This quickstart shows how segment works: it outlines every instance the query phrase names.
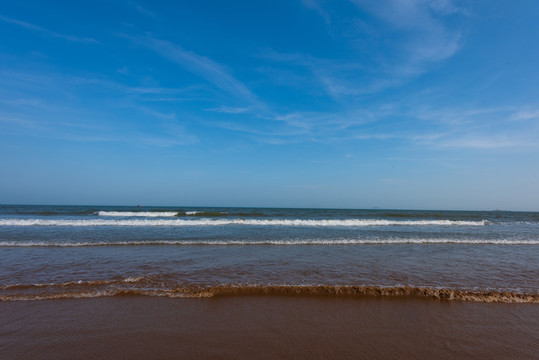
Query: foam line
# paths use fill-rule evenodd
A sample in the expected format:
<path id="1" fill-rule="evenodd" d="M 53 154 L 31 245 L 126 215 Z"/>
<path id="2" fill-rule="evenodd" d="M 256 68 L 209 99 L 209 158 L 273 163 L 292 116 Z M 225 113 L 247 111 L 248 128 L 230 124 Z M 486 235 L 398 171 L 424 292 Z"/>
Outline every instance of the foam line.
<path id="1" fill-rule="evenodd" d="M 162 288 L 154 289 L 123 286 L 119 280 L 116 286 L 97 286 L 89 282 L 76 287 L 71 283 L 66 283 L 67 289 L 62 289 L 63 284 L 59 284 L 48 292 L 39 287 L 39 292 L 34 294 L 28 293 L 14 293 L 0 295 L 0 301 L 43 300 L 74 298 L 84 298 L 134 295 L 143 296 L 155 296 L 183 298 L 201 298 L 231 296 L 288 296 L 311 297 L 411 297 L 450 301 L 491 302 L 514 303 L 539 303 L 539 293 L 522 293 L 507 291 L 473 290 L 475 291 L 441 288 L 402 286 L 361 286 L 301 285 L 224 285 L 204 287 L 196 286 L 180 286 L 172 288 Z"/>
<path id="2" fill-rule="evenodd" d="M 177 216 L 178 212 L 134 212 L 104 211 L 98 211 L 97 214 L 99 216 L 122 217 L 173 217 Z"/>
<path id="3" fill-rule="evenodd" d="M 358 219 L 342 219 L 338 220 L 332 219 L 242 219 L 238 218 L 232 219 L 209 219 L 203 218 L 195 220 L 173 219 L 86 219 L 82 220 L 60 219 L 0 219 L 0 226 L 186 226 L 214 226 L 235 225 L 258 226 L 291 226 L 314 227 L 353 227 L 376 226 L 483 226 L 488 224 L 488 220 L 472 221 L 442 220 L 412 220 Z"/>
<path id="4" fill-rule="evenodd" d="M 439 244 L 461 244 L 484 245 L 539 245 L 539 240 L 519 240 L 467 239 L 451 239 L 390 238 L 386 239 L 315 239 L 281 240 L 261 240 L 257 241 L 247 240 L 165 240 L 129 241 L 64 242 L 52 241 L 54 242 L 42 241 L 0 241 L 0 247 L 88 247 L 111 246 L 273 246 L 291 246 L 328 245 L 365 245 L 416 244 L 420 245 Z"/>

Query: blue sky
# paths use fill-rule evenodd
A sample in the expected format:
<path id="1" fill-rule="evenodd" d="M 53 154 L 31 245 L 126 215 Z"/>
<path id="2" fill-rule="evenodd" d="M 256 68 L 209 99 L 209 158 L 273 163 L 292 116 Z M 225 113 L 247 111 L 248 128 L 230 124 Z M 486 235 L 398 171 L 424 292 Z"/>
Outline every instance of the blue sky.
<path id="1" fill-rule="evenodd" d="M 0 3 L 0 169 L 0 203 L 57 204 L 135 204 L 191 206 L 233 206 L 539 210 L 539 5 L 537 1 L 368 0 L 330 1 L 313 0 L 259 1 L 21 1 Z"/>

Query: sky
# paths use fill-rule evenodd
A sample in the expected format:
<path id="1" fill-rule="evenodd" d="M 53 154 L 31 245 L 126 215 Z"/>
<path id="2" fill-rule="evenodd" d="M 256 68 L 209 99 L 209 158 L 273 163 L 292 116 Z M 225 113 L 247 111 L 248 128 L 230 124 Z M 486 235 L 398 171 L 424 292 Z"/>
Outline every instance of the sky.
<path id="1" fill-rule="evenodd" d="M 0 204 L 64 204 L 287 207 L 489 210 L 539 210 L 539 4 L 537 0 L 504 1 L 390 0 L 172 1 L 115 0 L 69 1 L 18 1 L 0 2 Z"/>

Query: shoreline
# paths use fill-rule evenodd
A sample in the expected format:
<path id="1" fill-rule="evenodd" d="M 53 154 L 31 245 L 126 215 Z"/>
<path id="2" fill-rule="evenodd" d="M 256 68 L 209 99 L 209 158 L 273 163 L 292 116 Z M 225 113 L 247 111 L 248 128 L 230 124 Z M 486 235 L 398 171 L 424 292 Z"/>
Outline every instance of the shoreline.
<path id="1" fill-rule="evenodd" d="M 135 296 L 120 296 L 104 298 L 0 302 L 0 351 L 6 359 L 35 358 L 126 358 L 141 359 L 164 358 L 226 358 L 262 359 L 285 358 L 394 358 L 409 359 L 433 357 L 440 359 L 452 359 L 456 357 L 481 359 L 534 358 L 539 337 L 539 325 L 535 320 L 539 315 L 539 307 L 534 304 L 485 303 L 394 297 L 338 297 L 278 296 L 222 296 L 200 299 Z"/>
<path id="2" fill-rule="evenodd" d="M 195 284 L 169 284 L 164 287 L 162 282 L 152 283 L 147 277 L 131 277 L 119 280 L 84 281 L 43 284 L 16 284 L 0 286 L 0 302 L 19 301 L 32 301 L 133 296 L 164 297 L 173 298 L 207 298 L 257 296 L 329 297 L 339 298 L 386 297 L 429 299 L 453 301 L 496 303 L 539 303 L 539 294 L 489 290 L 470 290 L 430 287 L 398 286 L 369 286 L 335 285 L 228 285 L 206 286 Z"/>

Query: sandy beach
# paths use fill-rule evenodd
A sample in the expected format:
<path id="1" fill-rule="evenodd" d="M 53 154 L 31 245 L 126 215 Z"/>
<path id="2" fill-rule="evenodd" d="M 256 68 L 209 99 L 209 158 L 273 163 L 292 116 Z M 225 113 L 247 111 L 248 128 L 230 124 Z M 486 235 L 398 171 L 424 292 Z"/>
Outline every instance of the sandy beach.
<path id="1" fill-rule="evenodd" d="M 337 358 L 420 359 L 430 358 L 443 359 L 465 358 L 470 359 L 536 359 L 539 340 L 539 309 L 536 304 L 515 304 L 481 303 L 405 298 L 360 297 L 356 298 L 260 296 L 241 296 L 200 299 L 176 299 L 136 296 L 120 296 L 108 298 L 5 302 L 0 304 L 0 351 L 5 359 L 66 359 L 71 358 L 86 359 L 97 358 L 154 359 L 161 358 L 277 359 Z"/>

